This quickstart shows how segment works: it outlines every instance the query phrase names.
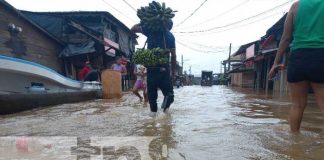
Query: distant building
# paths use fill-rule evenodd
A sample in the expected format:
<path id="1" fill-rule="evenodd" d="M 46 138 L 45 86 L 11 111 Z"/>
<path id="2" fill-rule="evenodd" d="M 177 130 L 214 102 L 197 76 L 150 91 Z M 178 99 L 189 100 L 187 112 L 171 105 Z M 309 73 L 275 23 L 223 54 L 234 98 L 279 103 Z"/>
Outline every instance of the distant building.
<path id="1" fill-rule="evenodd" d="M 257 51 L 258 51 L 259 41 L 253 41 L 255 42 L 248 43 L 244 45 L 240 46 L 240 48 L 233 54 L 232 54 L 230 59 L 231 63 L 231 70 L 227 72 L 231 81 L 230 82 L 231 85 L 236 86 L 250 88 L 254 88 L 255 84 L 255 70 L 254 65 L 255 67 L 254 61 L 254 57 Z M 228 61 L 224 61 L 223 64 L 229 63 L 228 62 Z"/>
<path id="2" fill-rule="evenodd" d="M 231 67 L 230 71 L 226 72 L 230 75 L 231 81 L 231 85 L 235 86 L 253 88 L 257 89 L 270 90 L 278 91 L 282 93 L 288 93 L 287 73 L 287 69 L 285 67 L 281 67 L 277 75 L 271 80 L 269 80 L 269 76 L 268 74 L 273 64 L 279 45 L 283 32 L 284 24 L 287 14 L 286 14 L 281 18 L 272 26 L 267 30 L 266 34 L 259 40 L 243 45 L 230 57 Z M 285 54 L 282 60 L 282 64 L 287 65 L 289 54 Z M 230 61 L 226 60 L 222 63 L 225 65 Z M 289 52 L 289 50 L 286 51 Z"/>

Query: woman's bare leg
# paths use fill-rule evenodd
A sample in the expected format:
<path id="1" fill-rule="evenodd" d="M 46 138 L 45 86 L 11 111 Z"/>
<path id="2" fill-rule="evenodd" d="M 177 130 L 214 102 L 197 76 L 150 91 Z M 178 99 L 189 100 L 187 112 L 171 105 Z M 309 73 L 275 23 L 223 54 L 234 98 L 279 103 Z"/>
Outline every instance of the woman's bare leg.
<path id="1" fill-rule="evenodd" d="M 143 98 L 139 93 L 139 89 L 135 86 L 134 85 L 133 92 L 138 98 L 139 96 L 139 98 L 142 103 Z"/>
<path id="2" fill-rule="evenodd" d="M 299 132 L 304 110 L 307 104 L 307 98 L 308 92 L 310 85 L 308 81 L 303 81 L 301 82 L 293 83 L 289 83 L 291 94 L 292 105 L 290 111 L 289 117 L 291 132 L 293 133 L 297 133 Z"/>
<path id="3" fill-rule="evenodd" d="M 324 84 L 315 83 L 311 83 L 311 85 L 314 91 L 317 103 L 320 108 L 322 112 L 323 118 L 324 116 Z"/>

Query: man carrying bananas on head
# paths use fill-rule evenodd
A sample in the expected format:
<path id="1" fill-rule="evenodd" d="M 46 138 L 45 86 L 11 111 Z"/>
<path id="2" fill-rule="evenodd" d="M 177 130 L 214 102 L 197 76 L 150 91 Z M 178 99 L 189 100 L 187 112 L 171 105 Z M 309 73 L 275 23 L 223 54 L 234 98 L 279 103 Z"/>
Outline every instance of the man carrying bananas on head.
<path id="1" fill-rule="evenodd" d="M 166 112 L 174 100 L 172 78 L 175 77 L 176 57 L 176 52 L 175 39 L 173 35 L 170 31 L 173 24 L 171 20 L 168 20 L 168 23 L 164 23 L 166 27 L 164 30 L 152 30 L 141 22 L 140 24 L 137 24 L 132 27 L 131 30 L 136 33 L 140 33 L 144 34 L 147 38 L 147 49 L 160 48 L 165 49 L 165 53 L 170 61 L 170 54 L 171 56 L 171 76 L 170 73 L 170 68 L 169 61 L 166 63 L 153 66 L 147 66 L 147 81 L 148 97 L 151 110 L 150 116 L 155 117 L 157 114 L 158 106 L 157 108 L 158 88 L 160 88 L 164 96 L 164 100 L 161 107 L 163 110 L 163 112 Z"/>

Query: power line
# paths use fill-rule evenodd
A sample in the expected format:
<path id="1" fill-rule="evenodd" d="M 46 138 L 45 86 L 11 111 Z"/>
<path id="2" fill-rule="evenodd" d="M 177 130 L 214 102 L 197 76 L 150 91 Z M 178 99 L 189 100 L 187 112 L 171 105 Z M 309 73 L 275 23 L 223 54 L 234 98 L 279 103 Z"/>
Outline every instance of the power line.
<path id="1" fill-rule="evenodd" d="M 201 22 L 190 26 L 184 27 L 181 29 L 186 29 L 194 27 L 200 25 L 207 23 L 215 19 L 221 17 L 219 16 L 223 16 L 229 13 L 234 11 L 236 9 L 246 4 L 248 4 L 246 3 L 250 1 L 251 0 L 247 0 L 243 1 L 242 3 L 240 3 L 237 5 L 219 14 L 214 17 L 213 17 Z"/>
<path id="2" fill-rule="evenodd" d="M 263 21 L 267 19 L 271 18 L 276 15 L 281 14 L 283 13 L 281 12 L 277 12 L 273 14 L 272 14 L 257 20 L 244 24 L 230 28 L 220 31 L 214 32 L 211 33 L 219 33 L 224 32 L 226 31 L 235 29 L 250 25 L 258 22 Z"/>
<path id="3" fill-rule="evenodd" d="M 136 12 L 137 12 L 137 10 L 125 0 L 122 1 L 127 4 L 130 8 Z"/>
<path id="4" fill-rule="evenodd" d="M 186 43 L 192 44 L 198 47 L 203 48 L 207 48 L 215 50 L 223 51 L 223 48 L 225 47 L 210 46 L 198 43 L 186 40 L 182 39 L 179 40 L 184 41 L 186 41 Z"/>
<path id="5" fill-rule="evenodd" d="M 191 14 L 178 24 L 177 23 L 176 27 L 182 24 L 196 13 L 207 1 L 208 0 L 203 0 L 205 1 L 201 3 L 199 7 L 194 10 Z"/>
<path id="6" fill-rule="evenodd" d="M 197 52 L 206 53 L 223 53 L 227 50 L 225 50 L 219 51 L 221 50 L 216 51 L 210 50 L 211 51 L 202 50 L 195 48 L 189 46 L 179 41 L 176 41 L 177 43 L 189 49 Z"/>
<path id="7" fill-rule="evenodd" d="M 193 31 L 181 32 L 173 32 L 176 33 L 197 33 L 213 31 L 213 30 L 225 28 L 229 27 L 233 25 L 239 24 L 246 21 L 256 18 L 265 14 L 269 12 L 275 11 L 274 10 L 282 7 L 294 1 L 295 0 L 290 0 L 286 2 L 270 9 L 253 16 L 247 18 L 231 23 L 221 26 L 214 27 L 209 29 Z"/>
<path id="8" fill-rule="evenodd" d="M 197 31 L 183 32 L 178 32 L 179 33 L 196 33 L 207 32 L 218 29 L 226 28 L 231 26 L 236 25 L 241 23 L 252 19 L 257 18 L 269 12 L 271 12 L 290 3 L 291 2 L 295 0 L 291 0 L 289 1 L 284 3 L 268 10 L 253 16 L 246 18 L 242 20 L 237 21 L 223 26 L 216 27 L 209 29 Z M 174 32 L 174 33 L 178 33 L 176 32 Z"/>
<path id="9" fill-rule="evenodd" d="M 230 28 L 214 32 L 207 32 L 209 33 L 205 32 L 205 34 L 211 35 L 210 34 L 220 33 L 235 29 L 250 25 L 258 22 L 263 21 L 267 19 L 271 18 L 276 15 L 281 14 L 283 13 L 281 12 L 277 12 L 275 13 L 265 17 L 263 17 L 260 19 L 258 19 L 249 23 L 244 24 Z M 180 36 L 198 36 L 193 34 L 187 35 L 181 34 L 183 35 L 177 35 Z M 200 37 L 202 34 L 203 33 L 199 33 Z"/>
<path id="10" fill-rule="evenodd" d="M 122 12 L 117 9 L 110 4 L 104 0 L 101 1 L 103 2 L 107 5 L 112 8 L 120 14 L 122 15 L 133 22 L 135 23 L 138 22 L 134 20 L 126 15 Z"/>

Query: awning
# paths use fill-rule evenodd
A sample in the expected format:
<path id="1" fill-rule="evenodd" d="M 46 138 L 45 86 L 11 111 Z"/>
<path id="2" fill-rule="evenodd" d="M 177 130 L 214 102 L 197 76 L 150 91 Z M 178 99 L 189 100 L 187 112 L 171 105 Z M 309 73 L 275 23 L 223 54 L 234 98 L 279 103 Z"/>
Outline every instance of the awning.
<path id="1" fill-rule="evenodd" d="M 234 62 L 236 63 L 231 63 L 231 66 L 240 66 L 244 64 L 245 63 L 239 62 Z"/>
<path id="2" fill-rule="evenodd" d="M 115 57 L 116 55 L 116 51 L 114 48 L 115 48 L 119 49 L 119 44 L 107 38 L 104 38 L 105 46 L 104 45 L 105 50 L 105 54 L 109 55 L 110 56 Z M 115 47 L 113 48 L 111 47 Z"/>
<path id="3" fill-rule="evenodd" d="M 255 56 L 254 61 L 260 61 L 264 59 L 266 57 L 263 55 L 264 54 Z"/>
<path id="4" fill-rule="evenodd" d="M 261 46 L 261 48 L 265 48 L 271 43 L 275 40 L 275 36 L 273 35 L 271 35 L 267 37 L 263 42 Z"/>
<path id="5" fill-rule="evenodd" d="M 60 57 L 70 57 L 74 56 L 79 55 L 90 53 L 95 53 L 96 51 L 95 46 L 95 42 L 91 40 L 85 42 L 76 44 L 69 44 L 64 48 L 60 54 Z"/>
<path id="6" fill-rule="evenodd" d="M 243 67 L 243 66 L 239 67 L 238 67 L 228 72 L 228 74 L 236 73 L 249 72 L 254 70 L 252 69 Z"/>
<path id="7" fill-rule="evenodd" d="M 126 64 L 130 62 L 130 61 L 124 57 L 121 58 L 121 63 L 124 65 L 128 65 Z"/>
<path id="8" fill-rule="evenodd" d="M 272 48 L 274 49 L 261 50 L 262 55 L 263 54 L 267 54 L 276 53 L 278 49 L 279 48 Z"/>

